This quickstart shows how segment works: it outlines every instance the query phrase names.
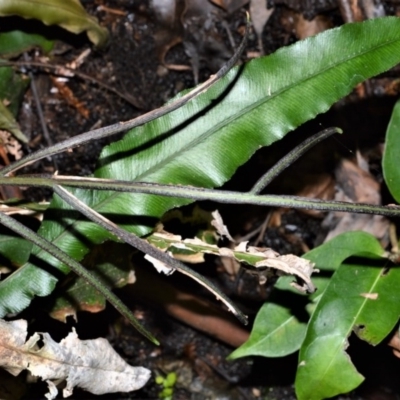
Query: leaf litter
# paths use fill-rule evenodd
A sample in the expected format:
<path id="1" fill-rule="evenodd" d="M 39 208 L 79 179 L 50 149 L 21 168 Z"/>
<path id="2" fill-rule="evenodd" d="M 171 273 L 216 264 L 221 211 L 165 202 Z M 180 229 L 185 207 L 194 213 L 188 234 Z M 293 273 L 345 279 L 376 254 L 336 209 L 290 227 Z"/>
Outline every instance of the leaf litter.
<path id="1" fill-rule="evenodd" d="M 336 186 L 337 191 L 333 200 L 358 203 L 381 204 L 380 185 L 373 175 L 369 172 L 367 163 L 358 152 L 357 163 L 343 158 L 335 170 Z M 355 214 L 349 213 L 331 212 L 326 217 L 322 223 L 322 227 L 329 227 L 329 232 L 324 242 L 326 242 L 344 232 L 360 230 L 371 234 L 377 238 L 381 243 L 383 247 L 387 247 L 389 235 L 389 221 L 386 217 L 378 215 Z"/>
<path id="2" fill-rule="evenodd" d="M 209 244 L 197 237 L 192 239 L 184 239 L 180 236 L 166 232 L 159 226 L 159 230 L 151 235 L 147 238 L 148 242 L 167 253 L 172 257 L 188 262 L 204 262 L 204 254 L 211 254 L 222 257 L 226 257 L 248 265 L 256 269 L 256 273 L 259 277 L 260 284 L 265 284 L 268 278 L 271 274 L 271 269 L 277 270 L 279 274 L 287 274 L 295 276 L 303 282 L 302 286 L 295 282 L 291 283 L 295 288 L 303 292 L 313 293 L 316 289 L 311 280 L 311 275 L 319 270 L 314 269 L 314 263 L 299 257 L 292 254 L 282 255 L 269 248 L 260 248 L 248 245 L 247 240 L 238 244 L 232 249 L 228 247 L 220 247 L 214 244 Z M 212 213 L 214 219 L 211 223 L 217 230 L 219 235 L 229 238 L 231 237 L 218 211 Z M 168 275 L 172 274 L 175 270 L 150 256 L 146 255 L 145 258 L 152 263 L 158 272 L 162 272 Z"/>
<path id="3" fill-rule="evenodd" d="M 126 363 L 114 350 L 106 339 L 102 338 L 91 340 L 80 340 L 74 328 L 60 343 L 55 342 L 48 333 L 34 333 L 27 341 L 27 321 L 19 320 L 8 322 L 0 319 L 0 366 L 16 377 L 22 370 L 29 370 L 33 376 L 39 377 L 46 381 L 50 390 L 45 397 L 50 400 L 55 399 L 58 393 L 56 386 L 59 382 L 66 380 L 66 386 L 63 390 L 63 396 L 67 397 L 72 394 L 74 387 L 79 387 L 96 395 L 115 392 L 128 392 L 142 388 L 150 378 L 151 371 L 143 367 L 133 367 Z M 38 343 L 42 340 L 44 344 L 41 348 Z"/>

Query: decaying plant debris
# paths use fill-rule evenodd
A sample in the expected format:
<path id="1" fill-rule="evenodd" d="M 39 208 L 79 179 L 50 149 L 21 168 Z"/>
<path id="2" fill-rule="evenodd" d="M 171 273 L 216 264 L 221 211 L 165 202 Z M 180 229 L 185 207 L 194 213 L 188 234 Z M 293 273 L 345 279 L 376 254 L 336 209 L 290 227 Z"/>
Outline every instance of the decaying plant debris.
<path id="1" fill-rule="evenodd" d="M 36 333 L 27 340 L 27 320 L 18 320 L 7 322 L 0 319 L 0 366 L 16 377 L 22 370 L 28 370 L 35 377 L 39 377 L 47 382 L 50 391 L 45 397 L 50 400 L 56 398 L 58 393 L 56 385 L 66 380 L 66 385 L 63 391 L 63 396 L 67 397 L 72 394 L 74 387 L 80 387 L 94 394 L 100 394 L 118 392 L 128 392 L 139 389 L 145 385 L 150 377 L 151 373 L 148 369 L 141 367 L 133 367 L 129 365 L 117 354 L 106 340 L 102 338 L 91 340 L 81 341 L 74 330 L 59 343 L 55 342 L 48 333 Z M 43 346 L 38 345 L 42 339 Z"/>
<path id="2" fill-rule="evenodd" d="M 303 286 L 293 282 L 292 285 L 301 291 L 311 293 L 315 292 L 315 287 L 310 278 L 313 273 L 319 272 L 310 261 L 303 259 L 292 254 L 282 255 L 271 249 L 267 248 L 258 248 L 253 246 L 249 246 L 247 241 L 236 244 L 233 248 L 225 247 L 207 243 L 199 238 L 189 239 L 183 239 L 178 235 L 174 235 L 164 231 L 160 225 L 158 231 L 147 238 L 149 242 L 158 248 L 178 259 L 191 263 L 204 262 L 204 254 L 212 254 L 239 262 L 253 267 L 259 278 L 260 284 L 266 284 L 268 275 L 272 275 L 270 269 L 278 271 L 278 275 L 286 274 L 297 277 L 303 281 Z M 218 210 L 212 213 L 214 218 L 210 223 L 217 228 L 218 235 L 226 237 L 232 241 L 233 240 L 222 220 Z M 167 265 L 159 262 L 153 257 L 146 255 L 145 258 L 152 262 L 155 267 L 158 271 L 169 275 L 174 272 L 174 269 Z"/>

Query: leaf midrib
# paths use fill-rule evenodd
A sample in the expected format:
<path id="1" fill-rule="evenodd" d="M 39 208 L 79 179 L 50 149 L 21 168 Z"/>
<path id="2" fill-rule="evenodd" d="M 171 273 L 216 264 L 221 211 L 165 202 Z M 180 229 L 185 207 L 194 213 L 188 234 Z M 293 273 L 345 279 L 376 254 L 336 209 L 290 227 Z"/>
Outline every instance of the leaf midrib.
<path id="1" fill-rule="evenodd" d="M 321 379 L 314 381 L 318 383 L 324 382 L 325 378 L 330 372 L 332 363 L 336 362 L 337 357 L 339 353 L 343 353 L 345 357 L 348 353 L 345 351 L 344 344 L 347 341 L 350 334 L 354 328 L 357 320 L 369 299 L 365 298 L 364 299 L 360 306 L 358 311 L 353 319 L 343 338 L 337 346 L 334 352 L 336 357 L 331 357 L 330 360 L 325 369 L 325 371 Z M 369 291 L 366 293 L 371 293 L 376 287 L 381 276 L 381 272 L 380 271 L 374 281 L 371 285 Z M 345 264 L 342 264 L 342 267 L 345 267 Z M 352 364 L 350 359 L 348 363 Z M 313 340 L 310 345 L 315 341 Z"/>
<path id="2" fill-rule="evenodd" d="M 399 39 L 390 41 L 375 47 L 372 50 L 361 52 L 355 56 L 349 57 L 341 62 L 335 64 L 322 70 L 317 74 L 311 75 L 302 80 L 298 81 L 283 88 L 254 102 L 231 117 L 225 119 L 206 131 L 205 133 L 184 146 L 177 152 L 165 158 L 161 162 L 147 170 L 143 173 L 135 178 L 134 181 L 143 180 L 144 177 L 153 173 L 167 164 L 176 157 L 176 153 L 182 154 L 196 146 L 200 143 L 207 139 L 220 129 L 230 124 L 234 121 L 241 118 L 242 116 L 266 103 L 279 95 L 292 89 L 297 86 L 301 86 L 301 85 L 317 76 L 322 75 L 339 65 L 345 64 L 355 58 L 360 57 L 372 51 L 376 51 L 380 48 L 400 41 L 400 37 Z M 278 140 L 282 138 L 279 136 Z M 206 117 L 206 115 L 201 117 Z"/>
<path id="3" fill-rule="evenodd" d="M 291 89 L 295 86 L 301 85 L 317 76 L 322 75 L 328 71 L 352 60 L 384 47 L 400 41 L 400 38 L 398 38 L 384 43 L 369 49 L 348 57 L 340 62 L 334 63 L 329 67 L 323 69 L 323 70 L 313 74 L 276 92 L 257 101 L 246 107 L 244 107 L 242 112 L 236 113 L 234 117 L 223 120 L 225 121 L 233 121 L 241 117 L 250 110 L 258 108 L 262 104 Z M 192 144 L 197 144 L 210 136 L 217 131 L 214 127 L 221 127 L 222 122 L 213 126 L 213 128 L 208 130 L 199 138 L 192 141 L 178 152 L 183 153 L 194 146 Z M 162 161 L 142 174 L 137 176 L 133 181 L 138 181 L 155 170 L 167 164 L 172 159 L 173 159 L 176 153 L 173 154 Z M 97 211 L 110 202 L 114 201 L 116 197 L 120 196 L 121 192 L 113 192 L 111 195 L 106 197 L 101 201 L 96 204 L 90 206 Z M 58 241 L 68 234 L 70 229 L 66 229 L 59 235 L 54 237 L 52 241 L 56 243 Z M 68 226 L 68 228 L 72 228 L 82 220 L 78 219 Z M 40 250 L 36 255 L 41 254 L 45 250 Z M 222 125 L 226 126 L 227 122 Z"/>

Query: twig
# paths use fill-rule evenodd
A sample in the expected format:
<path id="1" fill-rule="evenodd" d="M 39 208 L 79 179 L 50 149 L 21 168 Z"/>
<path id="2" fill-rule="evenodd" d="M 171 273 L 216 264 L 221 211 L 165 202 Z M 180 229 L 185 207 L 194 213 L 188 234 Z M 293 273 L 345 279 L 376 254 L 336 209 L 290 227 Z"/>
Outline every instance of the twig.
<path id="1" fill-rule="evenodd" d="M 29 70 L 28 75 L 30 79 L 30 85 L 33 96 L 35 102 L 37 113 L 38 114 L 42 130 L 47 146 L 52 146 L 53 142 L 50 136 L 44 116 L 43 110 L 36 85 L 35 78 L 33 72 Z M 55 170 L 59 169 L 58 168 L 55 158 L 52 160 Z M 25 62 L 29 62 L 27 54 L 28 53 L 24 53 Z"/>
<path id="2" fill-rule="evenodd" d="M 44 69 L 48 69 L 54 71 L 54 74 L 60 76 L 65 76 L 70 77 L 75 75 L 82 79 L 93 83 L 109 91 L 114 93 L 118 96 L 122 98 L 136 108 L 141 110 L 143 108 L 133 97 L 128 94 L 119 91 L 113 87 L 105 83 L 100 80 L 73 68 L 67 67 L 62 65 L 45 63 L 36 61 L 8 61 L 0 60 L 0 66 L 27 67 L 35 67 Z"/>
<path id="3" fill-rule="evenodd" d="M 126 231 L 89 207 L 64 188 L 60 186 L 54 186 L 54 192 L 58 194 L 61 198 L 75 209 L 79 211 L 89 219 L 113 234 L 119 239 L 163 263 L 173 270 L 176 270 L 181 273 L 188 276 L 203 286 L 217 297 L 221 301 L 225 304 L 228 309 L 244 324 L 247 325 L 247 318 L 236 306 L 232 304 L 231 300 L 214 285 L 201 275 L 167 254 L 149 244 L 149 243 L 135 235 Z"/>
<path id="4" fill-rule="evenodd" d="M 122 192 L 139 193 L 170 197 L 176 197 L 197 200 L 210 200 L 221 203 L 236 204 L 251 204 L 261 206 L 307 209 L 326 211 L 341 211 L 355 213 L 375 214 L 393 217 L 400 217 L 400 206 L 394 205 L 382 206 L 370 204 L 342 202 L 338 201 L 328 201 L 297 196 L 275 195 L 260 195 L 247 193 L 190 187 L 191 186 L 166 185 L 151 183 L 143 183 L 124 181 L 68 176 L 44 176 L 4 177 L 0 177 L 0 185 L 42 187 L 47 187 L 51 188 L 56 185 L 85 188 L 95 190 L 109 190 Z"/>
<path id="5" fill-rule="evenodd" d="M 270 210 L 265 218 L 265 219 L 262 224 L 261 227 L 259 234 L 257 237 L 257 238 L 254 243 L 255 246 L 257 246 L 263 239 L 267 228 L 271 219 L 272 210 Z"/>
<path id="6" fill-rule="evenodd" d="M 303 142 L 291 151 L 286 155 L 261 177 L 249 192 L 250 193 L 257 194 L 261 192 L 264 188 L 284 170 L 292 164 L 299 158 L 307 151 L 318 143 L 335 133 L 342 133 L 342 129 L 334 127 L 336 128 L 328 128 L 312 136 Z"/>

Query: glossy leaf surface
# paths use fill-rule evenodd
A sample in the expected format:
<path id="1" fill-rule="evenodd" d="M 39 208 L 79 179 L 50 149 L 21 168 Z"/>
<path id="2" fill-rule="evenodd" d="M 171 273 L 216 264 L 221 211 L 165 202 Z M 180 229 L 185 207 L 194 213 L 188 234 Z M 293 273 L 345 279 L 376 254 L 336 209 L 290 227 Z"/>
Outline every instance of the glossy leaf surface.
<path id="1" fill-rule="evenodd" d="M 266 357 L 274 357 L 287 355 L 299 350 L 304 339 L 307 325 L 305 321 L 300 322 L 293 311 L 286 308 L 282 305 L 288 298 L 289 294 L 298 298 L 292 300 L 290 304 L 304 304 L 306 311 L 310 314 L 315 308 L 329 282 L 329 278 L 319 276 L 315 274 L 312 279 L 317 289 L 315 293 L 309 296 L 310 303 L 304 301 L 305 296 L 298 293 L 296 289 L 290 286 L 294 278 L 290 276 L 280 277 L 275 286 L 270 300 L 278 304 L 267 302 L 258 312 L 249 340 L 231 354 L 230 358 L 236 358 L 253 355 L 260 355 Z M 314 263 L 317 269 L 327 272 L 333 272 L 338 269 L 344 260 L 353 255 L 369 254 L 357 247 L 358 240 L 358 233 L 355 235 L 348 233 L 339 236 L 325 245 L 317 248 L 307 253 L 302 257 Z M 380 245 L 374 240 L 369 240 L 368 244 L 373 254 L 382 252 Z M 335 254 L 334 258 L 327 256 L 327 254 Z M 302 312 L 303 318 L 306 314 Z"/>
<path id="2" fill-rule="evenodd" d="M 240 347 L 230 354 L 229 359 L 234 359 L 246 356 L 257 355 L 267 357 L 282 357 L 297 351 L 304 338 L 306 330 L 306 324 L 300 322 L 290 310 L 280 305 L 269 302 L 266 302 L 262 307 L 258 313 L 249 339 Z"/>
<path id="3" fill-rule="evenodd" d="M 300 350 L 299 363 L 296 379 L 296 392 L 299 400 L 325 399 L 341 393 L 346 393 L 358 386 L 365 379 L 357 371 L 345 351 L 348 346 L 348 337 L 353 332 L 371 344 L 376 345 L 385 338 L 397 323 L 400 313 L 400 295 L 398 289 L 400 282 L 400 270 L 396 268 L 387 269 L 389 261 L 380 257 L 383 253 L 378 241 L 368 234 L 361 232 L 349 232 L 338 237 L 313 251 L 314 255 L 326 266 L 337 261 L 337 255 L 359 255 L 360 257 L 348 259 L 337 269 L 318 303 L 309 323 L 305 339 Z"/>
<path id="4" fill-rule="evenodd" d="M 26 240 L 11 234 L 2 233 L 0 236 L 0 256 L 7 260 L 15 266 L 19 267 L 28 261 L 29 256 L 32 249 L 32 243 Z"/>
<path id="5" fill-rule="evenodd" d="M 400 170 L 399 165 L 400 143 L 400 100 L 395 105 L 387 130 L 382 164 L 385 181 L 392 195 L 399 204 L 400 202 Z"/>
<path id="6" fill-rule="evenodd" d="M 349 24 L 279 50 L 273 55 L 249 62 L 241 69 L 234 69 L 222 80 L 180 109 L 130 132 L 121 140 L 104 149 L 96 177 L 153 182 L 184 184 L 205 187 L 220 186 L 229 179 L 237 168 L 248 160 L 255 151 L 280 139 L 289 131 L 326 110 L 336 101 L 350 92 L 355 85 L 371 76 L 383 72 L 400 61 L 400 20 L 396 18 L 372 20 L 358 24 Z M 126 229 L 139 235 L 148 234 L 156 222 L 167 210 L 191 202 L 186 200 L 148 195 L 76 190 L 74 194 L 97 211 L 104 214 Z M 73 257 L 80 260 L 92 244 L 99 243 L 111 236 L 96 225 L 81 220 L 59 199 L 55 198 L 39 232 Z M 36 248 L 34 262 L 23 267 L 15 275 L 0 283 L 0 314 L 19 311 L 28 305 L 33 295 L 45 295 L 51 292 L 56 281 L 49 273 L 35 267 L 38 261 L 53 265 L 65 273 L 68 269 Z"/>

